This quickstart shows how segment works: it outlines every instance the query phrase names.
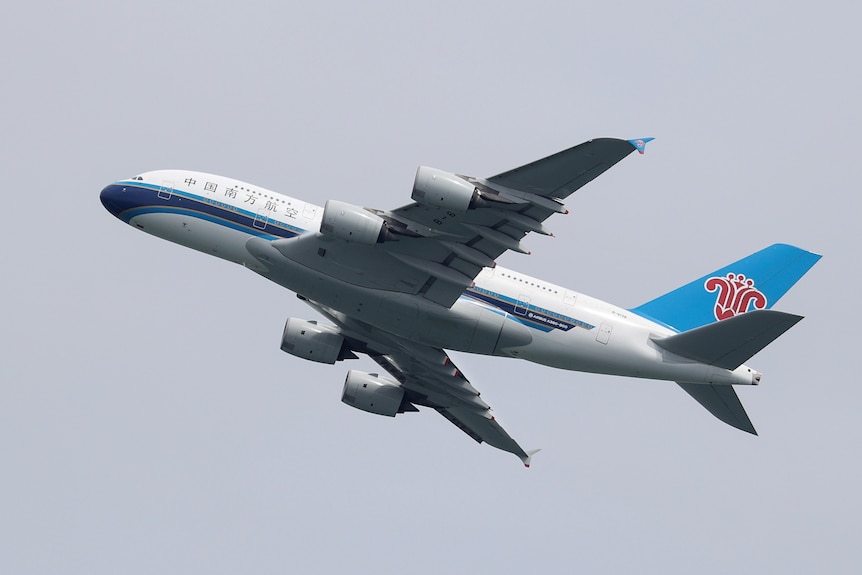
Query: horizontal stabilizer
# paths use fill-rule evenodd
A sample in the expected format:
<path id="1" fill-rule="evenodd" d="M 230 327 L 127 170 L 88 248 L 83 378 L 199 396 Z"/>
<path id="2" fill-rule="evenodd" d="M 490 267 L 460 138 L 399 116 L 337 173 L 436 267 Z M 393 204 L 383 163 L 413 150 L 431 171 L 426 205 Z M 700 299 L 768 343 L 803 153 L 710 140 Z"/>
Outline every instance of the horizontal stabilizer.
<path id="1" fill-rule="evenodd" d="M 678 334 L 653 340 L 655 344 L 674 354 L 703 363 L 730 370 L 734 370 L 801 320 L 802 316 L 771 310 L 758 310 L 749 312 Z"/>
<path id="2" fill-rule="evenodd" d="M 716 385 L 685 383 L 677 382 L 680 387 L 690 395 L 711 413 L 722 421 L 740 430 L 756 435 L 758 435 L 752 423 L 732 386 L 728 385 Z"/>

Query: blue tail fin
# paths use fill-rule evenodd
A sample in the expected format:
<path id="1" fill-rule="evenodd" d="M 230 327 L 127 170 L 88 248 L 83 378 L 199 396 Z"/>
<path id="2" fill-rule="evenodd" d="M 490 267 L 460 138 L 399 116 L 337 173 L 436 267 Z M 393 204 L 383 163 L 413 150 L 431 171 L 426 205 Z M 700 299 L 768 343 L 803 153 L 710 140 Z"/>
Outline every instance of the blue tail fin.
<path id="1" fill-rule="evenodd" d="M 755 309 L 770 309 L 822 256 L 785 244 L 775 244 L 631 310 L 633 312 L 683 332 Z"/>

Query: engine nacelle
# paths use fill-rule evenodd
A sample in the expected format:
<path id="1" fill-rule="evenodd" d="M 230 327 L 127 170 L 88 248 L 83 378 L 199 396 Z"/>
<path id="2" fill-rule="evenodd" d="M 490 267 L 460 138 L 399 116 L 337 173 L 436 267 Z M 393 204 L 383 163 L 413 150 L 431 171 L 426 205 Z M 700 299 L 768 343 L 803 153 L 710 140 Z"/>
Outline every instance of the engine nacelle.
<path id="1" fill-rule="evenodd" d="M 384 220 L 380 217 L 362 208 L 336 200 L 328 200 L 325 205 L 319 232 L 326 235 L 347 241 L 370 245 L 382 242 L 385 238 L 387 231 Z"/>
<path id="2" fill-rule="evenodd" d="M 458 212 L 466 212 L 469 208 L 477 206 L 481 199 L 475 186 L 457 175 L 433 168 L 420 166 L 417 170 L 414 182 L 412 197 L 415 201 L 423 205 L 441 208 Z"/>
<path id="3" fill-rule="evenodd" d="M 331 364 L 347 357 L 354 357 L 346 348 L 344 338 L 335 327 L 317 324 L 316 322 L 290 318 L 285 323 L 282 339 L 281 349 L 287 353 L 305 359 L 317 362 Z"/>
<path id="4" fill-rule="evenodd" d="M 400 412 L 404 396 L 404 390 L 397 382 L 381 378 L 376 375 L 354 370 L 350 370 L 347 375 L 344 386 L 341 401 L 352 407 L 371 413 L 393 417 Z"/>

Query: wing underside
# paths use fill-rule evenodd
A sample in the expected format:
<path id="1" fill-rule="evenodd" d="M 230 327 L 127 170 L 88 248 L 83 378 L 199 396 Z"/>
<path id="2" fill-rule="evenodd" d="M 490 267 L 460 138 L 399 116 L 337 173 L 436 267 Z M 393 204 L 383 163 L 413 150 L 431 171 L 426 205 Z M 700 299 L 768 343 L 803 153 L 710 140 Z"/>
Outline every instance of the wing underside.
<path id="1" fill-rule="evenodd" d="M 542 223 L 555 213 L 565 213 L 564 199 L 637 149 L 635 144 L 625 140 L 603 138 L 595 139 L 523 166 L 486 179 L 458 176 L 482 198 L 478 206 L 460 211 L 414 203 L 390 211 L 365 209 L 387 222 L 388 240 L 372 245 L 344 241 L 319 233 L 307 233 L 300 237 L 273 241 L 271 245 L 289 259 L 334 278 L 362 287 L 416 295 L 445 307 L 451 307 L 484 267 L 493 267 L 497 258 L 507 251 L 529 253 L 520 241 L 530 232 L 552 235 Z"/>
<path id="2" fill-rule="evenodd" d="M 515 454 L 527 467 L 535 451 L 527 452 L 506 432 L 493 415 L 490 407 L 442 349 L 419 345 L 388 334 L 377 332 L 373 338 L 368 335 L 374 331 L 362 322 L 306 299 L 306 302 L 338 326 L 356 352 L 366 354 L 393 377 L 405 391 L 405 398 L 409 405 L 432 408 L 476 441 Z"/>

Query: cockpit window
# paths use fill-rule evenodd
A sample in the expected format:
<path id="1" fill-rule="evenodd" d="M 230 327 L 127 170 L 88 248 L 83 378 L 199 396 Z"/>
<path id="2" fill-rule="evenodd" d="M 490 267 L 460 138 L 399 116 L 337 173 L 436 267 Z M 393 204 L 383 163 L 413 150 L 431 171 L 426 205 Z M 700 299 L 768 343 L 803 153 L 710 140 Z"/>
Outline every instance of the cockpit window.
<path id="1" fill-rule="evenodd" d="M 132 178 L 131 179 L 131 180 L 136 181 L 143 181 L 143 180 L 142 176 L 139 175 Z"/>

